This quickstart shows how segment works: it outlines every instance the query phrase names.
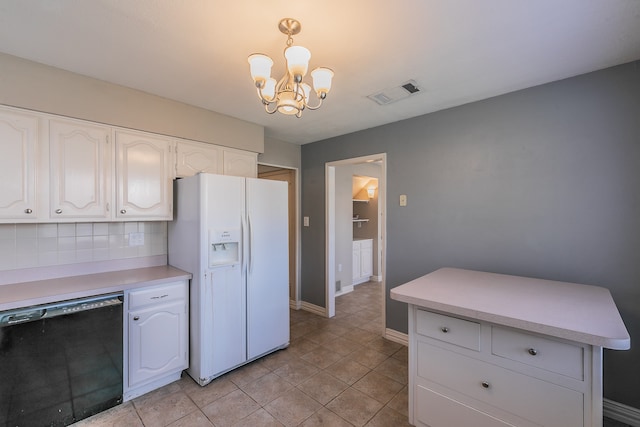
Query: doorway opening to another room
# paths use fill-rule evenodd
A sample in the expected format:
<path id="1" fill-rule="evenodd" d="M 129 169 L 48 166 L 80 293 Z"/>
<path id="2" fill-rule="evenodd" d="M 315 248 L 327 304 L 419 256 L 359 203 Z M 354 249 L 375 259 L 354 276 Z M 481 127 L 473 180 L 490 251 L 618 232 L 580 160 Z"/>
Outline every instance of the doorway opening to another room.
<path id="1" fill-rule="evenodd" d="M 385 336 L 385 304 L 386 214 L 386 153 L 326 163 L 325 167 L 326 185 L 326 258 L 325 269 L 326 273 L 325 294 L 326 299 L 325 314 L 328 318 L 335 316 L 335 296 L 344 295 L 352 291 L 356 285 L 369 281 L 380 281 L 381 302 L 382 336 Z"/>
<path id="2" fill-rule="evenodd" d="M 258 164 L 258 178 L 265 179 L 284 181 L 288 183 L 288 206 L 289 255 L 289 291 L 290 307 L 296 309 L 300 309 L 300 297 L 298 273 L 299 254 L 297 208 L 298 204 L 297 199 L 297 169 L 283 167 L 263 164 Z"/>

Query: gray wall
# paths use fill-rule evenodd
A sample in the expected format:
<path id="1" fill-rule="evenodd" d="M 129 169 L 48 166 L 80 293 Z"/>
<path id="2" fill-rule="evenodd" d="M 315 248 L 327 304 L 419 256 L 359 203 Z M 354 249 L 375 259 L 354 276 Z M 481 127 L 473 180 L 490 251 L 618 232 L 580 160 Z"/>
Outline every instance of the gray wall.
<path id="1" fill-rule="evenodd" d="M 264 137 L 264 152 L 258 155 L 258 163 L 265 164 L 298 169 L 299 170 L 301 166 L 301 148 L 299 145 L 288 143 L 280 140 Z"/>
<path id="2" fill-rule="evenodd" d="M 631 335 L 633 349 L 629 351 L 604 351 L 604 394 L 608 398 L 640 409 L 640 394 L 636 393 L 640 378 L 640 248 L 640 62 L 635 62 L 411 119 L 302 146 L 303 214 L 312 216 L 312 226 L 303 229 L 302 300 L 324 307 L 324 163 L 381 152 L 387 152 L 387 327 L 407 332 L 406 305 L 388 299 L 389 289 L 444 266 L 464 268 L 603 286 L 610 289 Z M 408 194 L 408 207 L 398 207 L 399 194 Z"/>

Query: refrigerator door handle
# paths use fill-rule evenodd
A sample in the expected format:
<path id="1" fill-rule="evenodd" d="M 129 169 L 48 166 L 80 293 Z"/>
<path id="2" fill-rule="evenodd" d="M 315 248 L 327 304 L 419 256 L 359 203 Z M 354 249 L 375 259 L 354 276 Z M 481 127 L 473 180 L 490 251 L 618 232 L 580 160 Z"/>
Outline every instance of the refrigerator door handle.
<path id="1" fill-rule="evenodd" d="M 248 267 L 247 271 L 249 274 L 252 270 L 252 236 L 251 217 L 252 216 L 248 215 Z"/>
<path id="2" fill-rule="evenodd" d="M 241 270 L 244 270 L 246 261 L 245 246 L 246 237 L 245 235 L 245 231 L 247 228 L 245 223 L 245 219 L 243 215 L 241 215 L 240 218 L 241 234 L 240 239 L 241 243 L 240 254 L 240 264 Z"/>

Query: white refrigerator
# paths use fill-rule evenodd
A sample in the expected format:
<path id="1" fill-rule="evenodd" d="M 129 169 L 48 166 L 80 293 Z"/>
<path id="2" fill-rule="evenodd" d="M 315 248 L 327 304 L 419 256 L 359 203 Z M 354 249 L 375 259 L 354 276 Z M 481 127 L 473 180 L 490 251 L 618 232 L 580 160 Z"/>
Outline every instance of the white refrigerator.
<path id="1" fill-rule="evenodd" d="M 202 386 L 220 375 L 266 354 L 289 346 L 288 245 L 288 186 L 286 182 L 202 173 L 175 181 L 174 220 L 168 223 L 168 263 L 193 274 L 190 289 L 190 364 L 187 373 Z"/>

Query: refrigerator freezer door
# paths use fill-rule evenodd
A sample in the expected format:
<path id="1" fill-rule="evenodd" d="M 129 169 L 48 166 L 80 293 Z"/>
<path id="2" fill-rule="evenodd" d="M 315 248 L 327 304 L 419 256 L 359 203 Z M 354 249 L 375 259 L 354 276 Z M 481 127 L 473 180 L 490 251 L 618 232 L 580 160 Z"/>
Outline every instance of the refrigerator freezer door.
<path id="1" fill-rule="evenodd" d="M 289 342 L 288 250 L 288 188 L 285 182 L 246 178 L 247 202 L 247 240 L 248 244 L 247 289 L 247 345 L 248 359 L 252 359 L 280 347 L 285 347 Z"/>
<path id="2" fill-rule="evenodd" d="M 206 357 L 203 377 L 208 378 L 217 375 L 241 364 L 246 361 L 246 330 L 245 289 L 242 282 L 241 269 L 239 265 L 221 267 L 210 270 L 207 275 L 208 279 L 206 283 L 205 302 L 210 308 L 204 312 L 204 316 L 209 336 L 204 340 Z"/>

